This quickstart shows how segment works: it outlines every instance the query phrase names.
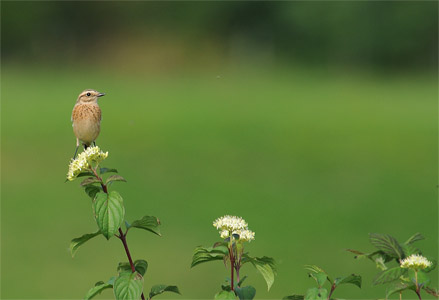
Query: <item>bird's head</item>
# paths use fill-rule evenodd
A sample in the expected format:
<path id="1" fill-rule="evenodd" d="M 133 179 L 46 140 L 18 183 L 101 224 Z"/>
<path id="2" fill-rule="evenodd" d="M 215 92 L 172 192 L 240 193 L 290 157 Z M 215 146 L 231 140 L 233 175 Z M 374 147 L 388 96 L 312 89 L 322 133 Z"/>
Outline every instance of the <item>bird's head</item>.
<path id="1" fill-rule="evenodd" d="M 80 93 L 79 97 L 78 95 L 77 103 L 97 103 L 97 99 L 105 95 L 105 93 L 101 93 L 95 90 L 91 89 L 87 89 Z"/>

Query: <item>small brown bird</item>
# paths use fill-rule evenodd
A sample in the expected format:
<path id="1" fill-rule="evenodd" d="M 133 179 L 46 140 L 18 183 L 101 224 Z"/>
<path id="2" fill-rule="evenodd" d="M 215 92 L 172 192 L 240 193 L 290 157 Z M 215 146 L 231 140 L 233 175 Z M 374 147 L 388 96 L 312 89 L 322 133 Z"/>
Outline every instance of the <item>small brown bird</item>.
<path id="1" fill-rule="evenodd" d="M 74 158 L 75 158 L 81 141 L 85 149 L 94 143 L 100 132 L 101 110 L 98 104 L 98 98 L 103 96 L 106 94 L 91 89 L 87 89 L 80 93 L 73 109 L 71 119 L 74 133 L 77 139 L 76 148 Z"/>

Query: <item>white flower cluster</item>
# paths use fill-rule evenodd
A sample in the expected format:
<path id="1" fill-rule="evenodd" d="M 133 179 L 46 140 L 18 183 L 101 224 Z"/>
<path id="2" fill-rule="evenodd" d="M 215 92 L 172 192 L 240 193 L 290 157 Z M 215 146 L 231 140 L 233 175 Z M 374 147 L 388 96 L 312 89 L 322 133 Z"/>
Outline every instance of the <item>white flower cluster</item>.
<path id="1" fill-rule="evenodd" d="M 213 226 L 220 230 L 220 234 L 221 238 L 225 239 L 235 234 L 239 235 L 239 241 L 249 241 L 254 240 L 255 233 L 249 230 L 248 229 L 248 225 L 246 221 L 240 217 L 227 215 L 217 219 L 213 222 Z"/>
<path id="2" fill-rule="evenodd" d="M 67 179 L 70 181 L 74 180 L 80 173 L 87 171 L 92 163 L 98 164 L 106 158 L 108 157 L 108 152 L 102 152 L 98 146 L 93 147 L 89 147 L 84 151 L 80 154 L 79 154 L 77 158 L 71 161 L 69 165 L 69 170 L 67 174 Z"/>
<path id="3" fill-rule="evenodd" d="M 429 260 L 421 255 L 415 254 L 414 254 L 410 256 L 401 261 L 400 264 L 401 268 L 408 268 L 416 270 L 421 270 L 429 267 L 433 264 Z"/>

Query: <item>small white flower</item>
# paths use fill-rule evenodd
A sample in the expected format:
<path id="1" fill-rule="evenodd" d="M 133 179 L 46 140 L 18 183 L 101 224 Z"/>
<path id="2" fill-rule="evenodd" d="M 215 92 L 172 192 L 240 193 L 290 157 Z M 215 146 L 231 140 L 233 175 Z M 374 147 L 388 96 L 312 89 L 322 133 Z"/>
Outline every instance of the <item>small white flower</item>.
<path id="1" fill-rule="evenodd" d="M 229 237 L 230 236 L 230 232 L 228 230 L 224 230 L 222 231 L 221 231 L 220 235 L 222 239 L 225 239 Z"/>
<path id="2" fill-rule="evenodd" d="M 246 229 L 244 230 L 238 230 L 232 233 L 240 235 L 239 236 L 239 241 L 246 241 L 250 242 L 250 241 L 255 239 L 255 233 L 253 231 Z"/>
<path id="3" fill-rule="evenodd" d="M 421 255 L 415 254 L 414 254 L 410 256 L 401 261 L 400 264 L 401 268 L 408 268 L 416 270 L 421 270 L 429 267 L 433 264 L 429 260 Z"/>
<path id="4" fill-rule="evenodd" d="M 84 151 L 78 155 L 77 159 L 72 159 L 69 165 L 69 170 L 67 174 L 67 179 L 70 181 L 74 180 L 77 176 L 83 172 L 87 171 L 92 163 L 98 164 L 106 158 L 108 157 L 108 152 L 102 152 L 98 146 L 93 147 L 89 147 Z"/>
<path id="5" fill-rule="evenodd" d="M 238 240 L 243 242 L 248 241 L 254 240 L 255 234 L 253 231 L 248 230 L 248 225 L 246 221 L 240 217 L 227 215 L 217 219 L 213 222 L 213 226 L 220 230 L 219 232 L 222 239 L 225 239 L 232 236 L 234 234 L 240 235 Z"/>
<path id="6" fill-rule="evenodd" d="M 240 217 L 239 217 L 227 215 L 225 216 L 217 219 L 213 222 L 213 226 L 217 228 L 217 229 L 224 230 L 232 231 L 241 230 L 247 228 L 248 225 L 245 221 L 245 220 Z"/>

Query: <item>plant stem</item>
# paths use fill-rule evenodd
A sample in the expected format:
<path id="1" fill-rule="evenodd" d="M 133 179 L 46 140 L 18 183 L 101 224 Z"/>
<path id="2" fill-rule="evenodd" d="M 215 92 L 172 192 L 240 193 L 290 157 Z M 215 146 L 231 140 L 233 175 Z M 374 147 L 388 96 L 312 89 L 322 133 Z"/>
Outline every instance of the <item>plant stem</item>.
<path id="1" fill-rule="evenodd" d="M 131 269 L 134 274 L 135 270 L 135 267 L 133 262 L 131 256 L 126 240 L 126 234 L 125 236 L 120 227 L 119 230 L 119 234 L 120 234 L 119 238 L 122 242 L 124 246 L 125 251 L 129 261 L 131 268 Z"/>
<path id="2" fill-rule="evenodd" d="M 330 300 L 331 297 L 333 292 L 334 292 L 334 291 L 336 287 L 334 282 L 331 287 L 331 289 L 328 295 L 327 300 Z"/>
<path id="3" fill-rule="evenodd" d="M 229 248 L 230 263 L 231 267 L 231 290 L 234 291 L 234 265 L 235 261 L 232 248 L 233 246 L 232 244 Z"/>
<path id="4" fill-rule="evenodd" d="M 420 290 L 420 286 L 418 284 L 418 279 L 417 272 L 419 271 L 415 270 L 415 279 L 416 291 L 415 291 L 418 296 L 419 300 L 423 300 L 421 298 Z"/>
<path id="5" fill-rule="evenodd" d="M 128 259 L 130 264 L 131 269 L 134 274 L 135 271 L 135 267 L 133 262 L 131 256 L 126 240 L 126 236 L 123 232 L 121 228 L 119 226 L 118 232 L 119 230 L 119 236 L 116 235 L 122 242 Z M 102 178 L 98 176 L 98 175 L 95 169 L 91 168 L 93 172 L 97 179 L 101 182 L 101 186 L 103 190 L 104 193 L 108 194 L 108 190 L 106 185 L 103 182 Z M 141 298 L 143 300 L 145 300 L 145 297 L 142 291 Z"/>
<path id="6" fill-rule="evenodd" d="M 240 279 L 239 270 L 239 266 L 237 265 L 235 266 L 236 274 L 236 279 L 238 283 L 239 286 Z"/>

